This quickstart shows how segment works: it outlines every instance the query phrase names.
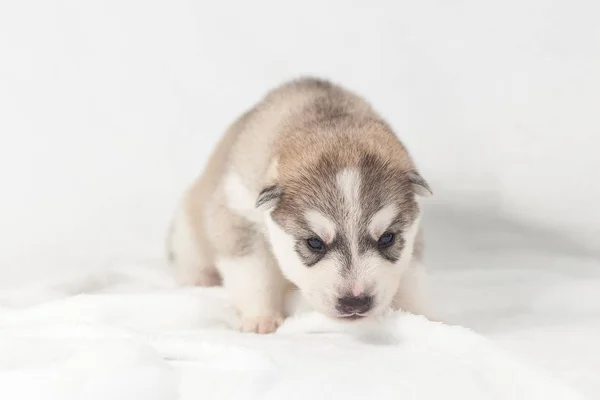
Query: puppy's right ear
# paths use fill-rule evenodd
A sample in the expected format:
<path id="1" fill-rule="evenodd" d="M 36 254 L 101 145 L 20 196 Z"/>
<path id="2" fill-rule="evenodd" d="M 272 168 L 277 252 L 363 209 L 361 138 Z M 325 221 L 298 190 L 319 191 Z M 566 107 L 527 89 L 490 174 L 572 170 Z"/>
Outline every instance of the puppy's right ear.
<path id="1" fill-rule="evenodd" d="M 256 201 L 255 206 L 258 210 L 265 211 L 270 210 L 275 207 L 281 196 L 283 192 L 279 185 L 273 185 L 265 188 L 261 191 Z"/>

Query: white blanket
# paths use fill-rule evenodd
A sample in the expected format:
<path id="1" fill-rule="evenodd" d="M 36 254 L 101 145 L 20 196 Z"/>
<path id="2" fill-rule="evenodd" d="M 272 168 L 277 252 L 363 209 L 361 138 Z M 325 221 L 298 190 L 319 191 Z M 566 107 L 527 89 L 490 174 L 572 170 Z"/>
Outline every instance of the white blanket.
<path id="1" fill-rule="evenodd" d="M 580 399 L 569 387 L 503 350 L 493 342 L 464 328 L 431 322 L 413 315 L 392 313 L 370 323 L 338 324 L 311 312 L 300 312 L 286 321 L 276 334 L 267 336 L 237 333 L 234 329 L 237 319 L 221 288 L 175 288 L 158 271 L 149 269 L 130 273 L 109 273 L 0 295 L 0 324 L 0 399 L 172 400 L 179 399 L 411 399 Z"/>

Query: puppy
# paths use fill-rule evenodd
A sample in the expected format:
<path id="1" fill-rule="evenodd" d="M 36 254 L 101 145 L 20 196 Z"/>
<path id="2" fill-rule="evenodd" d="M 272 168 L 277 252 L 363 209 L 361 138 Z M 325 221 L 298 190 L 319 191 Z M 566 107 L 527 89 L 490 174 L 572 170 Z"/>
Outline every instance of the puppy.
<path id="1" fill-rule="evenodd" d="M 169 257 L 180 283 L 203 286 L 224 285 L 240 314 L 242 332 L 273 333 L 282 322 L 285 293 L 291 288 L 298 288 L 312 307 L 326 316 L 342 320 L 354 320 L 378 315 L 390 308 L 426 315 L 421 232 L 419 226 L 421 214 L 418 197 L 432 194 L 429 186 L 419 173 L 407 150 L 386 123 L 365 100 L 350 91 L 324 80 L 304 78 L 285 83 L 271 91 L 262 100 L 233 123 L 217 145 L 202 174 L 185 193 L 171 225 L 168 241 Z"/>

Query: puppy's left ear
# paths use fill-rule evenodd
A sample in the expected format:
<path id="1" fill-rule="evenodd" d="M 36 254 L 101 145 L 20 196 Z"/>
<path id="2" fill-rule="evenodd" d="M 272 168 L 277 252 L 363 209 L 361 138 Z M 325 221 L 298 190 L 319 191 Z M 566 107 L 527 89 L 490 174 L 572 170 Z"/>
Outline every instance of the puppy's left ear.
<path id="1" fill-rule="evenodd" d="M 425 179 L 416 171 L 408 171 L 407 175 L 410 182 L 413 190 L 417 195 L 425 197 L 431 196 L 433 193 Z"/>
<path id="2" fill-rule="evenodd" d="M 255 203 L 256 208 L 262 211 L 266 211 L 271 209 L 275 207 L 279 200 L 283 192 L 283 191 L 279 185 L 273 185 L 265 188 L 261 191 Z"/>

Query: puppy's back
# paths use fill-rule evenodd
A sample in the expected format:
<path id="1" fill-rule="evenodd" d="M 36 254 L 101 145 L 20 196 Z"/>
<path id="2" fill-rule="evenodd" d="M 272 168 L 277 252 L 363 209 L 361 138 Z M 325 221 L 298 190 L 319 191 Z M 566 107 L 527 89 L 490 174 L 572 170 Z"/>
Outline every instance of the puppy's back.
<path id="1" fill-rule="evenodd" d="M 241 176 L 251 191 L 260 191 L 264 182 L 264 178 L 274 155 L 282 151 L 282 147 L 289 146 L 294 147 L 294 134 L 301 134 L 311 124 L 329 120 L 344 115 L 351 115 L 356 119 L 365 118 L 379 119 L 368 103 L 357 95 L 333 83 L 320 79 L 305 77 L 285 83 L 269 92 L 251 111 L 231 148 L 230 161 L 231 168 Z"/>

